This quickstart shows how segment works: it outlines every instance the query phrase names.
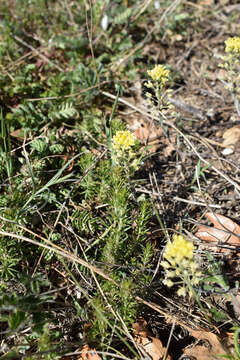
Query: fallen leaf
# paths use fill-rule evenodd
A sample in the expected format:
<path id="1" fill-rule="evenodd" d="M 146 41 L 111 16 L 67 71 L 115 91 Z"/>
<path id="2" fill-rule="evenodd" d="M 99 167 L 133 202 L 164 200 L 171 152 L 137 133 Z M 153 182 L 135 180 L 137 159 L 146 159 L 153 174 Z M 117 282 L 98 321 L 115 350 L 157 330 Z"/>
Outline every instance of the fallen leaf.
<path id="1" fill-rule="evenodd" d="M 223 143 L 223 145 L 227 148 L 232 147 L 240 141 L 240 126 L 238 125 L 237 125 L 233 127 L 229 129 L 228 129 L 224 132 L 222 136 L 224 140 Z"/>
<path id="2" fill-rule="evenodd" d="M 198 360 L 214 360 L 219 359 L 219 355 L 227 355 L 218 337 L 214 334 L 210 332 L 205 331 L 201 331 L 193 330 L 190 332 L 192 336 L 199 340 L 207 341 L 206 342 L 206 346 L 202 345 L 199 345 L 193 346 L 184 350 L 184 354 L 192 358 L 192 357 Z"/>
<path id="3" fill-rule="evenodd" d="M 24 139 L 24 131 L 22 129 L 18 129 L 13 131 L 10 133 L 11 136 L 18 139 L 19 140 L 23 141 Z"/>
<path id="4" fill-rule="evenodd" d="M 143 145 L 147 144 L 149 147 L 149 153 L 153 153 L 157 151 L 160 145 L 160 143 L 159 139 L 162 137 L 163 133 L 162 129 L 160 126 L 156 126 L 153 122 L 149 122 L 142 117 L 137 114 L 133 115 L 128 117 L 128 120 L 129 128 Z"/>
<path id="5" fill-rule="evenodd" d="M 136 342 L 136 343 L 140 345 L 139 349 L 145 353 L 146 354 L 150 356 L 151 360 L 159 360 L 163 359 L 166 350 L 163 346 L 160 340 L 160 339 L 153 337 L 151 333 L 147 328 L 147 322 L 142 318 L 140 318 L 139 321 L 133 324 L 134 338 Z M 171 358 L 169 354 L 166 358 L 166 360 L 171 360 Z"/>
<path id="6" fill-rule="evenodd" d="M 165 140 L 166 146 L 163 151 L 164 157 L 166 157 L 166 158 L 172 154 L 175 150 L 175 148 L 173 144 L 175 144 L 176 140 L 176 136 L 174 135 L 172 136 L 170 136 L 169 140 L 167 137 Z"/>
<path id="7" fill-rule="evenodd" d="M 213 223 L 214 227 L 208 227 L 200 224 L 198 231 L 195 235 L 202 240 L 213 242 L 217 242 L 223 244 L 233 245 L 240 246 L 240 226 L 234 222 L 230 219 L 222 215 L 214 213 L 206 213 L 206 217 Z"/>
<path id="8" fill-rule="evenodd" d="M 95 349 L 90 349 L 87 343 L 86 345 L 84 345 L 82 349 L 82 354 L 76 359 L 79 360 L 102 360 L 102 359 L 97 353 Z"/>
<path id="9" fill-rule="evenodd" d="M 232 303 L 235 313 L 239 320 L 240 318 L 240 292 L 239 294 L 235 296 L 236 295 L 230 294 L 230 299 Z"/>

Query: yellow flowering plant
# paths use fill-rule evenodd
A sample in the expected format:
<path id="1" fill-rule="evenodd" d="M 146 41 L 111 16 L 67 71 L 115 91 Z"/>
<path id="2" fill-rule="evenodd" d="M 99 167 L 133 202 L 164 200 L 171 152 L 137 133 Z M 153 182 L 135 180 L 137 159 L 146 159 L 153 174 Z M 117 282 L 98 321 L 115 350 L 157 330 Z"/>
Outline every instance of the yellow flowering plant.
<path id="1" fill-rule="evenodd" d="M 124 168 L 127 173 L 131 170 L 137 170 L 139 161 L 138 156 L 139 155 L 135 152 L 133 148 L 137 141 L 137 140 L 134 134 L 128 130 L 118 130 L 114 136 L 112 138 L 112 158 L 115 164 L 120 166 Z"/>
<path id="2" fill-rule="evenodd" d="M 127 130 L 119 130 L 113 138 L 112 141 L 112 147 L 117 151 L 123 151 L 123 152 L 127 150 L 133 146 L 136 140 L 135 136 L 129 131 Z"/>
<path id="3" fill-rule="evenodd" d="M 178 296 L 186 296 L 188 292 L 191 298 L 194 294 L 193 286 L 197 286 L 199 284 L 202 274 L 197 263 L 194 258 L 194 252 L 195 248 L 193 243 L 187 240 L 181 235 L 173 235 L 173 242 L 169 241 L 166 246 L 163 256 L 164 260 L 160 263 L 165 270 L 165 278 L 162 283 L 171 288 L 175 284 L 180 286 L 177 291 Z M 174 279 L 180 279 L 180 281 L 174 281 Z"/>
<path id="4" fill-rule="evenodd" d="M 148 74 L 152 79 L 157 81 L 161 83 L 160 84 L 164 86 L 167 81 L 169 77 L 169 70 L 168 70 L 162 65 L 156 65 L 152 70 L 148 70 L 147 72 Z"/>
<path id="5" fill-rule="evenodd" d="M 226 70 L 226 73 L 222 79 L 221 79 L 225 85 L 225 88 L 231 92 L 234 101 L 235 109 L 240 117 L 239 101 L 238 97 L 240 92 L 240 37 L 229 37 L 225 42 L 225 55 L 220 57 L 223 61 L 223 63 L 219 65 Z"/>
<path id="6" fill-rule="evenodd" d="M 168 98 L 172 91 L 166 88 L 167 83 L 170 77 L 170 72 L 164 65 L 158 64 L 152 70 L 148 70 L 147 72 L 151 79 L 145 83 L 145 87 L 150 90 L 146 92 L 146 95 L 150 104 L 154 111 L 156 111 L 161 114 L 165 113 L 167 111 L 173 107 L 168 100 Z"/>
<path id="7" fill-rule="evenodd" d="M 240 37 L 231 37 L 233 38 L 228 38 L 225 42 L 225 51 L 228 53 L 240 55 Z"/>

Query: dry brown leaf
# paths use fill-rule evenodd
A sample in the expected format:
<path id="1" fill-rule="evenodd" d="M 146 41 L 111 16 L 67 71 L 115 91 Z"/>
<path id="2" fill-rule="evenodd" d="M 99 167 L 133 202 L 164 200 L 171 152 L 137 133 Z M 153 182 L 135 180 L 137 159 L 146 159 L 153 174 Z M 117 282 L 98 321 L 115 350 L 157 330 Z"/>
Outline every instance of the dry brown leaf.
<path id="1" fill-rule="evenodd" d="M 13 131 L 10 133 L 11 136 L 18 139 L 19 140 L 23 141 L 24 139 L 24 131 L 22 129 L 18 129 Z"/>
<path id="2" fill-rule="evenodd" d="M 232 147 L 240 141 L 240 126 L 238 125 L 235 126 L 225 131 L 222 136 L 224 140 L 223 143 L 224 146 L 227 147 Z"/>
<path id="3" fill-rule="evenodd" d="M 128 118 L 129 129 L 132 130 L 135 135 L 144 146 L 146 144 L 150 146 L 149 148 L 149 152 L 154 153 L 152 152 L 156 152 L 160 145 L 160 143 L 159 138 L 162 136 L 163 132 L 161 127 L 159 125 L 158 127 L 153 123 L 149 122 L 142 117 L 136 114 L 133 114 L 135 115 Z"/>
<path id="4" fill-rule="evenodd" d="M 174 150 L 175 152 L 175 148 L 173 144 L 174 143 L 175 145 L 176 140 L 176 136 L 174 135 L 169 137 L 171 138 L 169 139 L 165 139 L 166 146 L 163 151 L 164 157 L 167 157 L 171 155 Z"/>
<path id="5" fill-rule="evenodd" d="M 229 244 L 239 246 L 240 244 L 240 237 L 236 236 L 240 234 L 240 226 L 234 222 L 230 219 L 222 215 L 214 213 L 206 213 L 206 217 L 213 223 L 214 227 L 208 227 L 203 225 L 199 226 L 197 233 L 195 235 L 202 240 L 213 242 L 220 242 L 224 244 Z"/>
<path id="6" fill-rule="evenodd" d="M 206 346 L 202 345 L 197 345 L 190 348 L 185 349 L 184 352 L 185 355 L 196 358 L 198 360 L 215 360 L 219 359 L 219 355 L 227 355 L 227 354 L 217 336 L 210 332 L 193 330 L 190 332 L 192 336 L 199 340 L 204 340 L 207 342 Z"/>
<path id="7" fill-rule="evenodd" d="M 239 320 L 240 318 L 240 291 L 236 296 L 232 294 L 230 294 L 230 299 L 232 303 L 234 310 L 235 314 L 238 318 Z"/>
<path id="8" fill-rule="evenodd" d="M 160 340 L 160 339 L 153 337 L 151 333 L 147 328 L 147 322 L 142 318 L 140 318 L 139 321 L 133 324 L 134 336 L 135 340 L 140 346 L 140 350 L 142 350 L 148 355 L 149 355 L 152 360 L 159 360 L 163 359 L 166 350 L 163 346 Z M 171 358 L 169 354 L 166 358 L 166 360 L 171 360 Z"/>
<path id="9" fill-rule="evenodd" d="M 79 360 L 102 360 L 102 359 L 97 353 L 95 349 L 90 349 L 87 343 L 86 345 L 84 345 L 82 349 L 82 354 L 76 359 Z"/>
<path id="10" fill-rule="evenodd" d="M 169 138 L 163 137 L 163 131 L 161 127 L 153 123 L 149 122 L 137 115 L 135 115 L 129 122 L 129 127 L 144 146 L 145 144 L 149 147 L 148 151 L 151 153 L 155 153 L 158 150 L 160 146 L 164 145 L 163 153 L 165 157 L 170 156 L 175 149 L 174 145 L 176 142 L 176 135 L 172 134 Z"/>

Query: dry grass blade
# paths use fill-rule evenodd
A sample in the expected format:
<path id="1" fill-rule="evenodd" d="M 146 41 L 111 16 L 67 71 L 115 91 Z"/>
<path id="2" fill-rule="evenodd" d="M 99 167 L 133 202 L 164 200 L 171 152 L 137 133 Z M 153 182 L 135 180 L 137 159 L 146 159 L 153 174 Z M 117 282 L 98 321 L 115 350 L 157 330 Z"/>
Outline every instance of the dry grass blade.
<path id="1" fill-rule="evenodd" d="M 10 238 L 14 238 L 31 243 L 35 245 L 52 251 L 59 255 L 64 256 L 62 257 L 66 258 L 71 261 L 82 265 L 86 267 L 90 270 L 98 274 L 104 278 L 117 286 L 119 285 L 101 270 L 74 255 L 50 242 L 46 239 L 42 239 L 46 242 L 51 243 L 51 246 L 42 243 L 35 240 L 30 239 L 24 236 L 18 235 L 16 234 L 3 231 L 0 231 L 0 235 L 10 237 Z"/>

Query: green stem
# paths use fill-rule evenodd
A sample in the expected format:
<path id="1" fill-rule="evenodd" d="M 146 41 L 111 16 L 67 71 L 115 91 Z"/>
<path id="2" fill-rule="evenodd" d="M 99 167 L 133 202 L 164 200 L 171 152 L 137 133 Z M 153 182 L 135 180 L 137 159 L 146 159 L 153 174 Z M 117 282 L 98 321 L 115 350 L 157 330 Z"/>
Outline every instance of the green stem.
<path id="1" fill-rule="evenodd" d="M 198 305 L 202 312 L 203 313 L 210 324 L 214 325 L 211 318 L 209 316 L 207 312 L 204 308 L 200 300 L 199 296 L 193 287 L 191 283 L 191 281 L 188 275 L 186 279 L 185 279 L 187 282 L 188 288 L 189 286 L 190 291 L 193 295 L 196 300 Z"/>

